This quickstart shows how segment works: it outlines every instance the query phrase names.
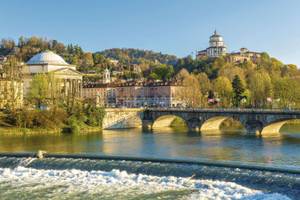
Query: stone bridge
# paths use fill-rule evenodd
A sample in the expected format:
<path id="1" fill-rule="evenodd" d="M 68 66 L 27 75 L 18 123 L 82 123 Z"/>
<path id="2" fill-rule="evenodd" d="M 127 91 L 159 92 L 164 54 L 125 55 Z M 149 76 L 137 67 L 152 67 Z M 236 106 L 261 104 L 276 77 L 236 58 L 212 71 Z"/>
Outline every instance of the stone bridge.
<path id="1" fill-rule="evenodd" d="M 271 133 L 279 133 L 280 128 L 287 122 L 294 119 L 300 119 L 300 111 L 294 110 L 279 110 L 257 109 L 195 109 L 183 108 L 185 109 L 177 108 L 152 108 L 148 109 L 113 109 L 107 110 L 107 117 L 104 121 L 106 125 L 103 126 L 104 129 L 113 128 L 124 128 L 141 127 L 145 130 L 151 131 L 154 125 L 158 122 L 165 125 L 176 117 L 178 117 L 184 120 L 189 130 L 198 131 L 218 130 L 221 124 L 227 119 L 231 118 L 241 123 L 248 133 L 252 134 Z M 109 124 L 110 122 L 110 126 L 106 126 Z"/>
<path id="2" fill-rule="evenodd" d="M 102 125 L 103 129 L 118 129 L 131 128 L 135 128 L 142 127 L 142 122 L 144 109 L 132 108 L 108 108 L 104 110 L 106 112 Z"/>

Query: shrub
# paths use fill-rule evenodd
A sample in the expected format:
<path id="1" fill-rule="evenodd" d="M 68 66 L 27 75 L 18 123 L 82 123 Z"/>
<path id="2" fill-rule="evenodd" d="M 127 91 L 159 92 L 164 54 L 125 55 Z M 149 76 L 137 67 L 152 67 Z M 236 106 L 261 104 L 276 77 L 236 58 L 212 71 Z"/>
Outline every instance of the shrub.
<path id="1" fill-rule="evenodd" d="M 86 123 L 91 126 L 102 126 L 102 121 L 104 117 L 105 113 L 103 108 L 100 108 L 92 105 L 88 105 L 85 109 L 85 113 L 87 118 Z"/>
<path id="2" fill-rule="evenodd" d="M 73 133 L 79 133 L 81 125 L 76 116 L 74 115 L 73 115 L 69 117 L 67 122 L 69 126 L 69 129 L 66 131 Z"/>

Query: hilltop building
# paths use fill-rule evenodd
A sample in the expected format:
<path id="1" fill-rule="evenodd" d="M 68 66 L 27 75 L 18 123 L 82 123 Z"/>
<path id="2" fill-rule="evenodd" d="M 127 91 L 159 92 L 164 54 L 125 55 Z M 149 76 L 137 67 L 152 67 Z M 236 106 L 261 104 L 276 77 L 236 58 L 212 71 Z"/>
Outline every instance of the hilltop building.
<path id="1" fill-rule="evenodd" d="M 62 94 L 66 96 L 71 94 L 75 97 L 81 97 L 82 87 L 82 74 L 76 70 L 76 67 L 67 63 L 62 57 L 56 54 L 51 51 L 45 51 L 34 56 L 29 60 L 24 68 L 24 93 L 27 93 L 34 75 L 42 73 L 53 73 L 54 77 L 61 81 L 61 88 Z"/>
<path id="2" fill-rule="evenodd" d="M 229 62 L 238 63 L 242 63 L 247 61 L 251 61 L 255 63 L 261 57 L 261 53 L 257 52 L 250 51 L 246 48 L 241 48 L 239 52 L 227 53 L 227 48 L 224 42 L 224 40 L 222 36 L 215 31 L 212 36 L 210 36 L 209 42 L 209 46 L 208 48 L 204 50 L 198 51 L 196 56 L 199 60 L 205 57 L 212 58 L 216 58 L 222 56 L 226 56 L 226 57 Z"/>
<path id="3" fill-rule="evenodd" d="M 237 63 L 242 63 L 247 61 L 251 61 L 255 63 L 256 63 L 261 56 L 261 53 L 257 52 L 250 51 L 246 48 L 241 48 L 239 52 L 236 52 L 230 53 L 228 58 L 230 62 Z"/>
<path id="4" fill-rule="evenodd" d="M 226 55 L 227 51 L 227 48 L 225 44 L 222 36 L 217 33 L 217 31 L 214 31 L 213 35 L 210 36 L 209 43 L 209 47 L 206 49 L 198 52 L 197 54 L 197 58 L 200 58 L 205 56 L 214 58 L 217 57 L 221 56 Z"/>

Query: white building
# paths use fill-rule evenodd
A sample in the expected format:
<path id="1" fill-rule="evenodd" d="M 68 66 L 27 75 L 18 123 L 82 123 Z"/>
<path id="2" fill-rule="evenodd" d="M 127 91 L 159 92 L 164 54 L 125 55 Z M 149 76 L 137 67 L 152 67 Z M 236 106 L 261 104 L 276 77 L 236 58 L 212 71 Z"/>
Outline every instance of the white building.
<path id="1" fill-rule="evenodd" d="M 82 74 L 76 70 L 76 67 L 65 62 L 63 58 L 56 54 L 51 51 L 45 51 L 34 56 L 27 62 L 24 68 L 24 93 L 27 93 L 34 75 L 44 73 L 53 73 L 54 77 L 60 80 L 61 84 L 61 91 L 66 95 L 72 94 L 77 97 L 81 97 L 82 87 Z"/>
<path id="2" fill-rule="evenodd" d="M 210 35 L 209 46 L 207 49 L 200 51 L 197 53 L 197 57 L 200 58 L 205 56 L 214 58 L 217 57 L 221 56 L 226 55 L 227 49 L 226 45 L 225 44 L 222 36 L 220 35 L 215 31 L 211 37 Z"/>

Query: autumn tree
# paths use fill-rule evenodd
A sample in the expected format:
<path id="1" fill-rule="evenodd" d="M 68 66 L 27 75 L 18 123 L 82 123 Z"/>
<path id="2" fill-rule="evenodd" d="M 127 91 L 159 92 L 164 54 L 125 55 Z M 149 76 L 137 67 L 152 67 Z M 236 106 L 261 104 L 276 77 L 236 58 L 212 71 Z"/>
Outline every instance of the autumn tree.
<path id="1" fill-rule="evenodd" d="M 286 77 L 282 78 L 280 77 L 273 80 L 274 92 L 274 100 L 278 105 L 279 107 L 286 108 L 294 106 L 299 99 L 299 97 L 300 89 L 297 81 Z"/>
<path id="2" fill-rule="evenodd" d="M 189 75 L 185 74 L 182 78 L 182 87 L 178 95 L 179 95 L 180 98 L 184 103 L 187 107 L 200 107 L 202 104 L 202 95 L 200 85 L 195 75 Z"/>
<path id="3" fill-rule="evenodd" d="M 232 94 L 233 88 L 232 90 L 232 85 L 229 79 L 226 77 L 220 76 L 222 77 L 219 77 L 213 81 L 213 86 L 214 90 L 219 98 L 220 98 L 220 105 L 224 106 L 222 107 L 226 107 L 230 106 L 230 105 Z"/>
<path id="4" fill-rule="evenodd" d="M 200 86 L 201 92 L 204 95 L 208 95 L 209 90 L 211 90 L 211 83 L 206 73 L 198 73 L 200 74 L 196 75 L 197 78 Z"/>
<path id="5" fill-rule="evenodd" d="M 233 81 L 234 80 L 235 76 L 239 76 L 240 80 L 242 79 L 243 80 L 245 79 L 244 70 L 241 68 L 237 66 L 229 65 L 230 66 L 225 66 L 219 70 L 219 71 L 218 75 L 221 76 L 227 77 L 230 81 Z"/>
<path id="6" fill-rule="evenodd" d="M 253 73 L 249 74 L 248 81 L 248 86 L 250 91 L 251 97 L 251 106 L 254 107 L 265 107 L 267 104 L 267 98 L 271 98 L 273 93 L 273 87 L 271 81 L 271 79 L 268 73 L 264 71 L 254 71 Z"/>
<path id="7" fill-rule="evenodd" d="M 175 76 L 175 80 L 179 81 L 180 82 L 181 82 L 186 78 L 190 76 L 190 73 L 184 68 L 182 68 Z"/>

